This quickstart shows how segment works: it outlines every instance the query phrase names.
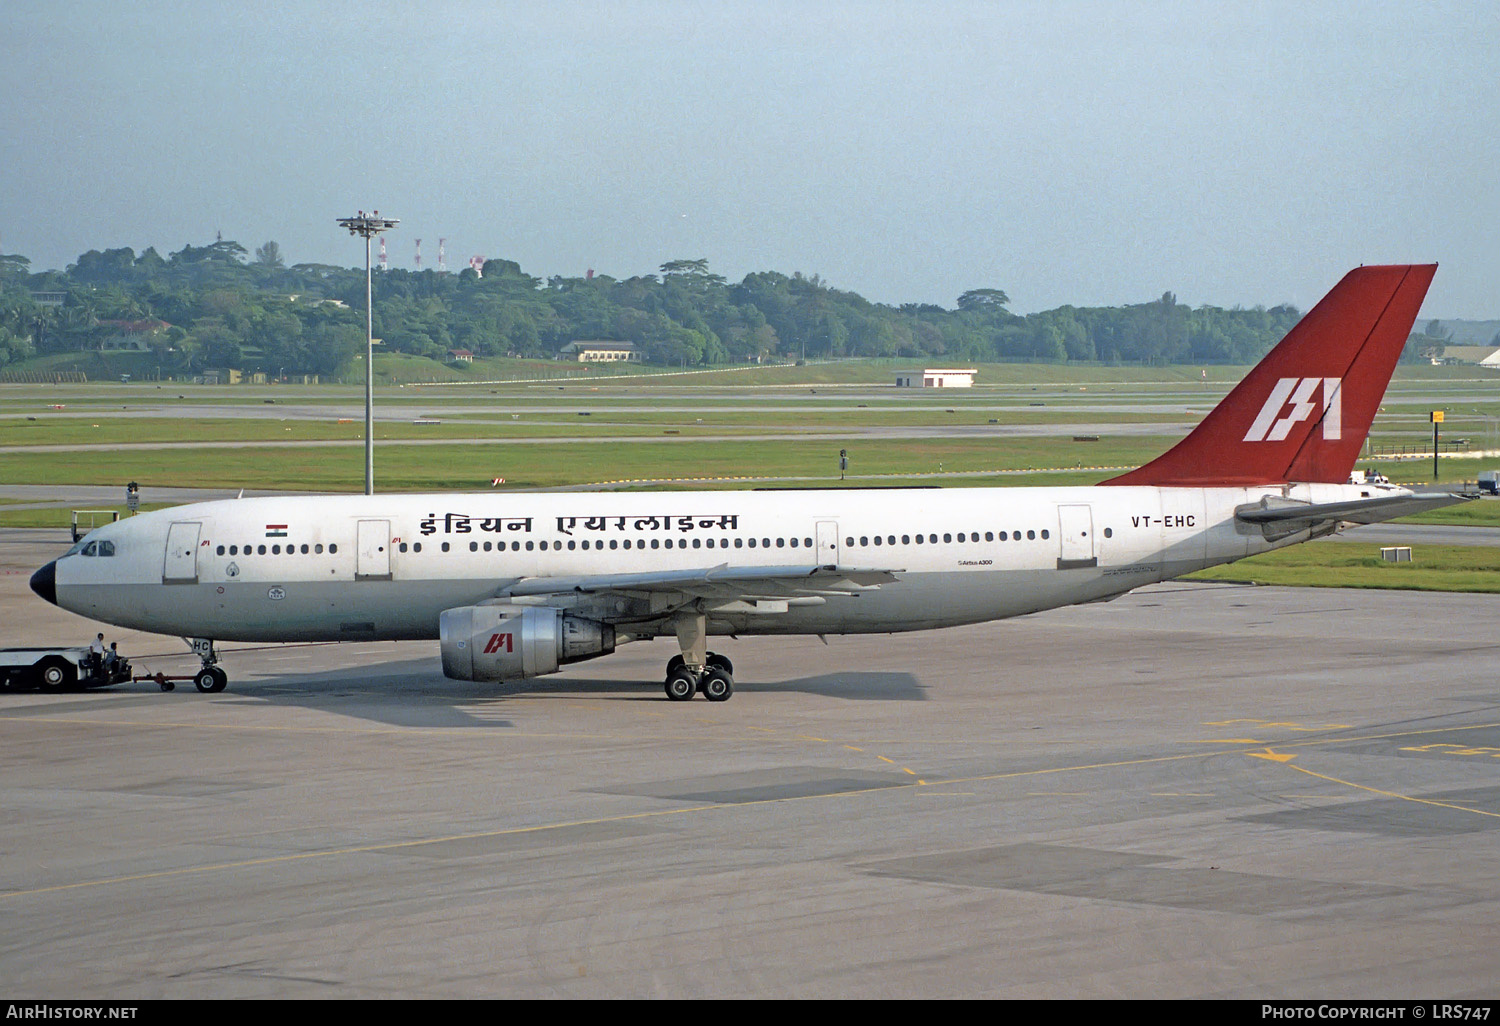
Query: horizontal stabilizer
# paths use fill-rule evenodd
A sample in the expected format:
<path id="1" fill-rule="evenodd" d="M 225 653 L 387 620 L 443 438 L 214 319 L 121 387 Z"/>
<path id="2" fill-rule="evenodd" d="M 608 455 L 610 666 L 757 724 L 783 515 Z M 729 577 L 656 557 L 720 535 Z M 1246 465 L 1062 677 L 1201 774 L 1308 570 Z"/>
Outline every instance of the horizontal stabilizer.
<path id="1" fill-rule="evenodd" d="M 1249 524 L 1266 525 L 1312 524 L 1336 522 L 1371 524 L 1468 501 L 1476 496 L 1459 493 L 1400 493 L 1339 502 L 1313 504 L 1269 497 L 1256 504 L 1236 509 L 1236 519 Z"/>

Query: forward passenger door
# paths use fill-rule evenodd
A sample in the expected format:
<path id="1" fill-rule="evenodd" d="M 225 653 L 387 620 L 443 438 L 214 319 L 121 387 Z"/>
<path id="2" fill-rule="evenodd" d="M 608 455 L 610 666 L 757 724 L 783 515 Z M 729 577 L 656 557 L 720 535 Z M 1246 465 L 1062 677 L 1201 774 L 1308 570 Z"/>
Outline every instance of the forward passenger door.
<path id="1" fill-rule="evenodd" d="M 390 543 L 390 522 L 386 520 L 360 520 L 357 524 L 357 551 L 356 580 L 391 580 L 389 547 Z"/>
<path id="2" fill-rule="evenodd" d="M 166 547 L 163 575 L 163 584 L 195 584 L 198 580 L 197 560 L 201 522 L 178 522 L 170 525 Z"/>

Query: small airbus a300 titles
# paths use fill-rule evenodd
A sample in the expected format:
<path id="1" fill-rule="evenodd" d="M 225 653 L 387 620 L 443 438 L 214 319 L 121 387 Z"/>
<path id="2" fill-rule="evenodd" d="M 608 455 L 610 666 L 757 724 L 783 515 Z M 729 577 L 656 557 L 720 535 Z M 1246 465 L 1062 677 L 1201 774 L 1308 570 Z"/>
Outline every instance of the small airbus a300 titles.
<path id="1" fill-rule="evenodd" d="M 977 489 L 827 489 L 744 492 L 407 494 L 254 498 L 207 502 L 147 513 L 98 528 L 30 579 L 36 594 L 80 615 L 134 630 L 184 636 L 200 657 L 199 691 L 221 691 L 227 682 L 214 641 L 308 642 L 439 639 L 444 674 L 464 681 L 505 681 L 552 673 L 564 665 L 609 654 L 625 642 L 674 635 L 681 649 L 665 668 L 665 692 L 671 700 L 726 700 L 733 692 L 732 665 L 707 645 L 716 636 L 908 632 L 997 620 L 1055 607 L 1108 599 L 1151 583 L 1325 535 L 1345 524 L 1372 523 L 1465 498 L 1347 482 L 1435 270 L 1435 265 L 1358 267 L 1338 283 L 1181 443 L 1146 465 L 1096 486 Z"/>

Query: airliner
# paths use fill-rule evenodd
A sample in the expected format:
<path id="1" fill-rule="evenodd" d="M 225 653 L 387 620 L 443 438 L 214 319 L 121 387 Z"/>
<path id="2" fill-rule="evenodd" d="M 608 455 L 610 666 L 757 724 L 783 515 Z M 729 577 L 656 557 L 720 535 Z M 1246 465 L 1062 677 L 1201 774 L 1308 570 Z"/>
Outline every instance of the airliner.
<path id="1" fill-rule="evenodd" d="M 221 692 L 228 682 L 215 641 L 308 642 L 438 639 L 444 674 L 462 681 L 509 681 L 551 673 L 565 665 L 605 655 L 628 642 L 671 635 L 681 648 L 665 668 L 664 690 L 670 700 L 727 700 L 734 691 L 732 662 L 708 647 L 710 637 L 899 633 L 992 621 L 1066 605 L 1108 600 L 1146 585 L 1365 524 L 1465 500 L 1465 496 L 1350 482 L 1351 472 L 1437 265 L 1363 266 L 1346 275 L 1183 441 L 1151 463 L 1097 485 L 1078 487 L 832 489 L 636 493 L 457 493 L 245 498 L 178 506 L 99 527 L 31 577 L 33 591 L 66 610 L 124 628 L 185 637 L 202 662 L 194 683 L 201 692 Z"/>

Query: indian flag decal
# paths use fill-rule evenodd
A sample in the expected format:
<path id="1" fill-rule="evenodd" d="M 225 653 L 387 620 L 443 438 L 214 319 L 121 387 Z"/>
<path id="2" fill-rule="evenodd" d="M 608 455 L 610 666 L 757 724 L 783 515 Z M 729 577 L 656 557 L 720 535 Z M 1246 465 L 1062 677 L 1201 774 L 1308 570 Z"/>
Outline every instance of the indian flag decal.
<path id="1" fill-rule="evenodd" d="M 286 537 L 288 525 L 282 524 L 278 525 L 266 525 L 266 537 L 271 538 Z"/>

